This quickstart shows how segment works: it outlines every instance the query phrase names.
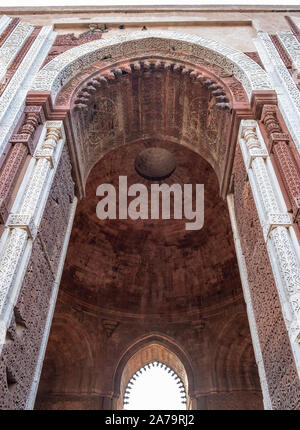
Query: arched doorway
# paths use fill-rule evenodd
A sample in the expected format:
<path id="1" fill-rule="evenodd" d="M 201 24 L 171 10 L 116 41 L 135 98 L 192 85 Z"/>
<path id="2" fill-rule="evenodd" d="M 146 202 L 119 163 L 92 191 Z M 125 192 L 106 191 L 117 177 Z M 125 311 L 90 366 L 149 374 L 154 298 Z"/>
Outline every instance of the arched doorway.
<path id="1" fill-rule="evenodd" d="M 223 199 L 231 193 L 231 213 L 243 282 L 248 287 L 247 307 L 252 313 L 251 327 L 258 361 L 266 406 L 270 404 L 269 383 L 280 402 L 287 397 L 277 395 L 281 388 L 272 366 L 267 367 L 268 384 L 265 384 L 265 363 L 271 363 L 275 343 L 261 351 L 260 340 L 265 346 L 275 321 L 281 332 L 286 334 L 271 268 L 257 212 L 267 202 L 254 200 L 247 173 L 255 157 L 264 171 L 255 187 L 263 190 L 274 178 L 259 130 L 257 121 L 245 120 L 240 128 L 239 143 L 244 151 L 243 156 L 236 145 L 240 118 L 259 118 L 263 105 L 276 102 L 265 72 L 242 54 L 210 41 L 171 34 L 155 35 L 149 32 L 147 36 L 135 35 L 121 45 L 112 40 L 96 45 L 92 43 L 59 56 L 42 69 L 27 100 L 28 105 L 43 104 L 49 119 L 44 126 L 37 158 L 42 159 L 47 171 L 54 167 L 48 176 L 38 169 L 40 163 L 32 163 L 33 173 L 39 177 L 37 191 L 41 193 L 46 182 L 48 200 L 40 230 L 42 243 L 35 241 L 21 296 L 15 314 L 29 312 L 23 305 L 30 293 L 40 266 L 35 267 L 35 255 L 42 256 L 45 269 L 49 271 L 49 291 L 53 274 L 57 291 L 68 241 L 65 226 L 71 231 L 70 202 L 75 208 L 74 187 L 69 170 L 71 161 L 77 196 L 81 198 L 76 214 L 36 407 L 55 408 L 112 408 L 117 395 L 113 383 L 113 376 L 119 358 L 130 345 L 143 335 L 156 332 L 172 337 L 191 357 L 197 372 L 193 393 L 198 409 L 247 407 L 256 408 L 261 405 L 255 364 L 226 205 Z M 114 181 L 123 168 L 134 181 L 133 161 L 140 152 L 149 147 L 166 147 L 175 152 L 180 165 L 168 180 L 202 182 L 210 192 L 206 197 L 206 205 L 209 209 L 209 224 L 193 236 L 186 236 L 179 222 L 161 223 L 108 223 L 100 229 L 95 218 L 95 186 L 100 181 Z M 34 225 L 18 227 L 19 218 L 13 218 L 10 227 L 14 233 L 20 234 L 24 248 Z M 41 350 L 28 405 L 32 406 L 43 354 Z M 56 294 L 45 298 L 48 328 Z M 25 200 L 35 208 L 37 197 L 26 192 Z M 290 345 L 286 338 L 283 354 L 293 357 Z M 78 332 L 84 341 L 85 350 L 79 349 Z M 55 360 L 56 350 L 63 351 L 60 360 Z M 52 158 L 48 148 L 59 148 Z M 263 230 L 268 235 L 275 223 Z M 268 315 L 260 312 L 261 306 L 269 311 Z M 45 329 L 43 346 L 48 337 Z M 248 154 L 254 143 L 255 151 Z M 58 222 L 52 214 L 59 214 Z M 68 329 L 69 324 L 79 330 Z"/>
<path id="2" fill-rule="evenodd" d="M 25 24 L 29 38 L 12 50 L 15 56 L 4 77 L 2 100 L 5 129 L 2 138 L 1 178 L 0 363 L 0 405 L 2 409 L 33 408 L 77 203 L 79 203 L 57 304 L 37 405 L 53 408 L 112 408 L 119 393 L 114 384 L 114 376 L 119 360 L 137 340 L 146 335 L 168 336 L 188 355 L 195 377 L 194 388 L 188 387 L 198 409 L 231 408 L 246 404 L 255 408 L 256 384 L 252 347 L 242 298 L 227 212 L 227 200 L 255 356 L 258 367 L 265 409 L 299 409 L 300 340 L 299 295 L 299 178 L 295 109 L 290 110 L 287 101 L 297 105 L 296 86 L 279 58 L 285 48 L 290 56 L 290 41 L 298 42 L 292 35 L 281 37 L 260 33 L 255 43 L 262 61 L 256 53 L 243 53 L 212 40 L 166 31 L 120 31 L 118 37 L 87 32 L 78 38 L 63 34 L 55 40 L 62 47 L 49 50 L 55 34 L 50 27 L 42 29 Z M 179 164 L 168 179 L 202 181 L 210 192 L 206 198 L 210 224 L 193 236 L 183 231 L 180 222 L 160 223 L 104 223 L 100 229 L 94 218 L 94 186 L 99 180 L 112 181 L 124 169 L 133 181 L 133 159 L 150 146 L 156 151 L 168 150 Z M 0 36 L 9 44 L 24 26 L 14 21 Z M 273 65 L 282 85 L 274 88 Z M 10 20 L 2 17 L 2 31 Z M 35 82 L 29 92 L 27 85 L 31 79 Z M 285 65 L 288 69 L 288 57 L 284 56 Z M 37 72 L 44 58 L 44 66 Z"/>
<path id="3" fill-rule="evenodd" d="M 142 366 L 131 378 L 127 385 L 123 399 L 123 409 L 126 410 L 185 410 L 187 401 L 185 387 L 182 381 L 172 368 L 163 363 L 155 361 Z"/>
<path id="4" fill-rule="evenodd" d="M 36 404 L 36 408 L 73 409 L 119 408 L 123 400 L 122 389 L 126 389 L 126 383 L 115 386 L 120 359 L 126 368 L 130 360 L 130 354 L 125 354 L 140 338 L 158 333 L 158 339 L 173 338 L 181 355 L 185 355 L 193 381 L 187 387 L 187 394 L 191 400 L 189 405 L 196 409 L 262 408 L 258 374 L 255 362 L 226 203 L 219 196 L 219 184 L 213 169 L 202 157 L 186 147 L 174 142 L 148 139 L 121 146 L 106 153 L 92 169 L 86 182 L 86 196 L 78 205 L 70 241 Z M 203 229 L 196 231 L 185 231 L 185 221 L 172 218 L 168 220 L 99 220 L 96 215 L 97 198 L 96 191 L 99 184 L 108 183 L 115 185 L 117 190 L 119 175 L 127 176 L 128 184 L 142 183 L 148 188 L 152 182 L 139 176 L 134 167 L 135 158 L 148 147 L 167 148 L 174 155 L 177 165 L 173 174 L 163 182 L 167 184 L 204 183 L 205 223 Z M 69 336 L 69 325 L 73 327 L 80 326 L 80 346 L 78 336 Z M 158 361 L 168 364 L 162 357 L 157 357 Z M 60 350 L 60 359 L 56 360 L 56 352 Z M 177 372 L 172 361 L 170 367 Z"/>
<path id="5" fill-rule="evenodd" d="M 188 393 L 193 392 L 194 382 L 194 376 L 189 357 L 180 348 L 173 339 L 160 335 L 156 334 L 146 336 L 133 343 L 123 355 L 118 364 L 114 377 L 114 384 L 116 401 L 114 405 L 116 409 L 123 409 L 125 400 L 126 404 L 137 377 L 146 369 L 146 371 L 158 367 L 163 371 L 167 372 L 169 378 L 174 378 L 174 381 L 167 381 L 170 388 L 166 387 L 167 391 L 169 389 L 176 391 L 173 395 L 176 399 L 176 407 L 181 403 L 180 409 L 193 409 L 192 399 Z M 157 388 L 161 384 L 157 380 Z"/>

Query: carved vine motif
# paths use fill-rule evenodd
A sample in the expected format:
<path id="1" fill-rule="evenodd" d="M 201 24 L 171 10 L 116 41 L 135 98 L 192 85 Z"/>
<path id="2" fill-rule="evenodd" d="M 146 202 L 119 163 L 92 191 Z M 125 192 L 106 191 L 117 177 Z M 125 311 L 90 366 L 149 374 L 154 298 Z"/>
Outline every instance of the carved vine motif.
<path id="1" fill-rule="evenodd" d="M 34 29 L 31 25 L 21 22 L 17 26 L 8 38 L 4 42 L 0 49 L 1 58 L 0 69 L 0 79 L 5 75 L 7 69 L 15 59 L 15 56 L 19 56 L 22 51 L 21 47 L 26 40 L 32 33 Z"/>
<path id="2" fill-rule="evenodd" d="M 91 32 L 90 30 L 82 33 L 77 37 L 73 34 L 75 33 L 69 34 L 64 34 L 58 35 L 56 39 L 55 40 L 54 45 L 59 46 L 66 46 L 64 45 L 73 46 L 77 46 L 88 42 L 92 40 L 98 40 L 102 38 L 102 31 L 96 29 L 95 31 Z"/>
<path id="3" fill-rule="evenodd" d="M 299 69 L 300 67 L 300 60 L 299 43 L 296 37 L 289 31 L 281 31 L 276 35 L 281 45 L 287 54 L 290 59 L 292 63 L 292 65 L 295 69 Z"/>
<path id="4" fill-rule="evenodd" d="M 185 120 L 185 129 L 186 129 L 190 139 L 196 142 L 199 140 L 199 131 L 204 129 L 207 120 L 207 116 L 208 116 L 207 112 L 204 108 L 207 103 L 207 99 L 200 97 L 193 97 L 189 102 L 189 106 L 187 110 L 187 116 Z"/>
<path id="5" fill-rule="evenodd" d="M 218 139 L 218 134 L 220 129 L 218 126 L 219 121 L 223 117 L 223 113 L 218 111 L 215 107 L 215 106 L 212 99 L 209 103 L 207 112 L 206 113 L 206 119 L 204 128 L 206 137 L 205 137 L 207 142 L 211 148 L 215 150 L 217 145 Z"/>
<path id="6" fill-rule="evenodd" d="M 57 97 L 55 101 L 55 105 L 58 106 L 62 106 L 67 105 L 69 101 L 71 98 L 72 94 L 77 87 L 90 76 L 98 71 L 98 70 L 95 66 L 91 66 L 85 69 L 73 78 L 70 83 L 64 87 L 63 91 L 60 92 Z"/>
<path id="7" fill-rule="evenodd" d="M 264 143 L 257 133 L 257 126 L 254 121 L 245 121 L 242 124 L 241 136 L 245 139 L 240 139 L 240 143 L 243 153 L 244 161 L 248 170 L 253 172 L 251 185 L 259 212 L 259 216 L 268 250 L 276 282 L 279 289 L 284 285 L 283 300 L 287 300 L 288 307 L 283 308 L 283 312 L 285 320 L 289 333 L 291 341 L 299 343 L 300 337 L 299 308 L 300 269 L 296 254 L 296 250 L 290 235 L 291 220 L 289 214 L 284 211 L 280 211 L 280 202 L 278 196 L 275 192 L 276 183 L 267 168 L 267 163 L 264 161 L 270 157 L 264 147 Z M 269 130 L 274 130 L 274 121 L 269 123 Z"/>

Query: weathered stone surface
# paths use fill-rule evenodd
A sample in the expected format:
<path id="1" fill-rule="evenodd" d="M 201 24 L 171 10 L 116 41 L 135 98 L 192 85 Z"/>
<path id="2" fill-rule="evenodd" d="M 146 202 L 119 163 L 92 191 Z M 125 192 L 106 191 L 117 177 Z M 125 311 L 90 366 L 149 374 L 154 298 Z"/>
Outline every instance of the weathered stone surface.
<path id="1" fill-rule="evenodd" d="M 296 369 L 289 338 L 283 318 L 281 306 L 272 271 L 260 226 L 256 208 L 242 158 L 239 147 L 237 149 L 234 168 L 234 190 L 236 214 L 242 247 L 247 266 L 249 285 L 259 338 L 272 405 L 273 409 L 297 409 L 299 405 L 300 385 Z"/>
<path id="2" fill-rule="evenodd" d="M 0 409 L 25 409 L 30 390 L 39 352 L 45 328 L 45 324 L 49 309 L 50 299 L 57 270 L 57 264 L 61 251 L 68 219 L 68 214 L 73 194 L 73 184 L 70 173 L 70 164 L 66 148 L 65 148 L 51 189 L 49 198 L 37 237 L 34 242 L 30 259 L 17 301 L 14 307 L 14 311 L 10 326 L 7 333 L 6 342 L 3 348 L 0 369 Z M 58 188 L 60 192 L 60 200 L 57 199 Z"/>

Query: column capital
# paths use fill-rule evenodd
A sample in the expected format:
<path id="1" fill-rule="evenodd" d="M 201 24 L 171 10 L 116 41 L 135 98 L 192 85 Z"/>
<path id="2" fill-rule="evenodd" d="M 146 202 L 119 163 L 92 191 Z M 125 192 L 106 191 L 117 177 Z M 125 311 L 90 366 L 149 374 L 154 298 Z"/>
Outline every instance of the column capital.
<path id="1" fill-rule="evenodd" d="M 266 149 L 262 144 L 257 134 L 257 125 L 256 121 L 247 121 L 247 124 L 242 126 L 242 131 L 241 136 L 245 141 L 247 152 L 247 156 L 245 161 L 248 169 L 252 167 L 252 163 L 254 159 L 259 157 L 262 158 L 268 158 L 268 153 Z"/>
<path id="2" fill-rule="evenodd" d="M 43 110 L 41 106 L 26 106 L 24 110 L 24 118 L 21 126 L 17 133 L 11 137 L 10 142 L 14 145 L 19 143 L 27 146 L 28 151 L 31 155 L 34 153 L 35 147 L 33 140 L 36 129 L 41 124 L 45 121 L 45 116 Z"/>

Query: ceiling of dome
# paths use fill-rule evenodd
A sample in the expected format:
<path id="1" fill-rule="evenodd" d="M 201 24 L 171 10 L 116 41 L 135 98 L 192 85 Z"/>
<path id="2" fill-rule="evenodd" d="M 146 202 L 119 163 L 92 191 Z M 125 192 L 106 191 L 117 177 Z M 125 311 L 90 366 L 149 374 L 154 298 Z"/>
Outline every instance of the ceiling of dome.
<path id="1" fill-rule="evenodd" d="M 86 196 L 78 205 L 61 284 L 61 291 L 88 306 L 128 315 L 138 315 L 187 313 L 206 308 L 215 308 L 231 301 L 235 297 L 241 295 L 241 288 L 228 212 L 225 202 L 220 199 L 217 179 L 213 170 L 203 158 L 181 145 L 156 139 L 140 141 L 120 148 L 109 153 L 100 160 L 92 170 L 87 181 Z M 201 230 L 189 231 L 185 229 L 186 219 L 134 220 L 130 219 L 100 220 L 96 215 L 96 206 L 100 199 L 96 194 L 96 189 L 100 184 L 109 183 L 115 185 L 118 194 L 119 175 L 128 176 L 128 186 L 138 183 L 144 184 L 150 192 L 151 183 L 180 184 L 204 184 L 204 226 Z M 172 175 L 163 181 L 157 182 L 142 178 L 135 170 L 135 158 L 149 148 L 165 149 L 175 158 L 177 167 Z"/>

